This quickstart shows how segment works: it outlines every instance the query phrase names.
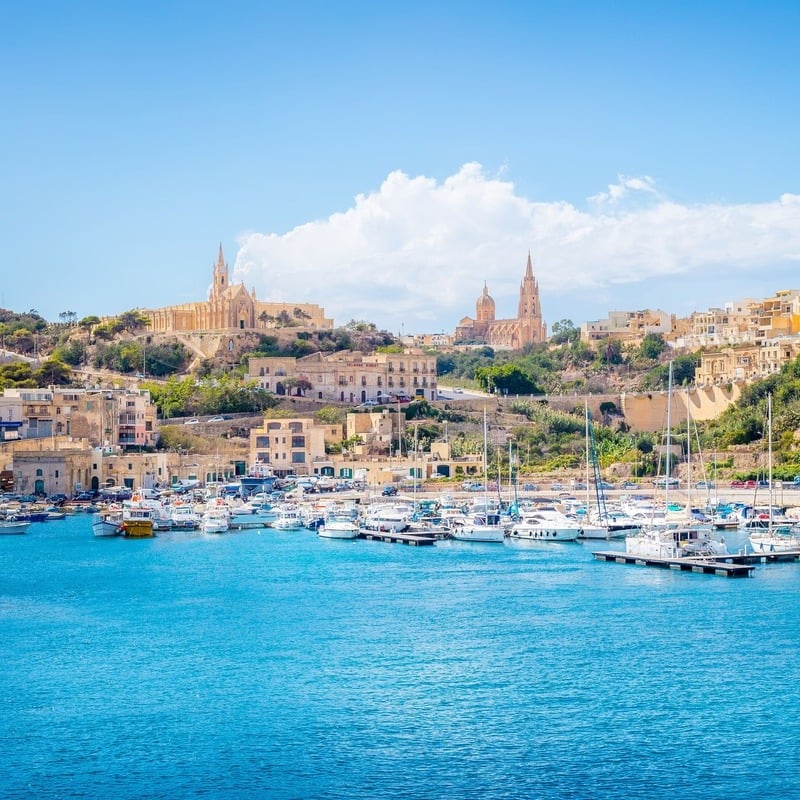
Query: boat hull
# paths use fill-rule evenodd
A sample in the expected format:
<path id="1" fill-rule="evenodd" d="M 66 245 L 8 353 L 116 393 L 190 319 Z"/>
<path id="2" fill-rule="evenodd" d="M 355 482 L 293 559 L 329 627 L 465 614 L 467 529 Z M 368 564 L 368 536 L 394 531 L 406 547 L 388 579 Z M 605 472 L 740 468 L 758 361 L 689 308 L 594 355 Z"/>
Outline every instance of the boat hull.
<path id="1" fill-rule="evenodd" d="M 123 524 L 123 535 L 128 538 L 152 538 L 154 535 L 152 520 L 126 520 Z"/>
<path id="2" fill-rule="evenodd" d="M 451 533 L 451 537 L 455 540 L 473 542 L 500 543 L 504 542 L 505 538 L 505 532 L 503 528 L 499 526 L 473 525 L 455 527 Z"/>
<path id="3" fill-rule="evenodd" d="M 0 535 L 18 535 L 26 533 L 30 523 L 26 521 L 0 521 Z"/>

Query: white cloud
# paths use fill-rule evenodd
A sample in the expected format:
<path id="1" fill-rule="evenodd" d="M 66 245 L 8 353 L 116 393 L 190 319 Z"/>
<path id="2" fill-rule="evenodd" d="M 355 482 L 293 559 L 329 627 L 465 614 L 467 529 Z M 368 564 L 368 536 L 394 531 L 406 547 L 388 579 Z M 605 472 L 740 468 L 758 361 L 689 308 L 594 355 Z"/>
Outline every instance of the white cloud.
<path id="1" fill-rule="evenodd" d="M 767 296 L 784 287 L 771 284 L 769 271 L 784 268 L 800 254 L 800 196 L 787 194 L 769 203 L 681 205 L 661 195 L 652 177 L 619 177 L 618 182 L 590 198 L 584 210 L 566 202 L 538 202 L 520 195 L 505 175 L 488 176 L 478 163 L 469 163 L 443 181 L 392 171 L 377 191 L 357 196 L 351 208 L 281 234 L 247 233 L 241 237 L 233 277 L 254 287 L 262 300 L 319 303 L 338 325 L 355 318 L 367 320 L 392 331 L 420 332 L 451 331 L 461 317 L 472 314 L 485 280 L 496 303 L 498 317 L 514 316 L 527 253 L 531 251 L 546 322 L 568 317 L 577 322 L 606 315 L 608 310 L 632 306 L 613 301 L 631 296 L 635 308 L 657 307 L 679 313 L 689 300 L 697 309 L 730 301 L 731 278 L 750 279 L 754 288 L 748 296 Z M 650 284 L 659 288 L 652 298 L 645 291 Z"/>

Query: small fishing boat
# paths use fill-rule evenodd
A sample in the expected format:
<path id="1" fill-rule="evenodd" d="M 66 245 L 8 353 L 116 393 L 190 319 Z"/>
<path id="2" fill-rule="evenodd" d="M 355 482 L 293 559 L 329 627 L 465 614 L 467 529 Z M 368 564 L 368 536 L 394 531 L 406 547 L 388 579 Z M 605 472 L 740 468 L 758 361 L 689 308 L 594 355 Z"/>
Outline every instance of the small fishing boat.
<path id="1" fill-rule="evenodd" d="M 92 522 L 92 529 L 95 536 L 100 537 L 118 536 L 124 534 L 122 514 L 122 510 L 117 508 L 112 508 L 105 511 L 99 512 L 93 515 Z"/>
<path id="2" fill-rule="evenodd" d="M 16 519 L 13 515 L 11 517 L 0 519 L 0 535 L 14 535 L 26 533 L 30 523 L 28 521 Z"/>
<path id="3" fill-rule="evenodd" d="M 138 505 L 127 505 L 123 507 L 122 516 L 122 523 L 123 535 L 128 538 L 149 538 L 154 536 L 153 515 L 152 509 Z"/>

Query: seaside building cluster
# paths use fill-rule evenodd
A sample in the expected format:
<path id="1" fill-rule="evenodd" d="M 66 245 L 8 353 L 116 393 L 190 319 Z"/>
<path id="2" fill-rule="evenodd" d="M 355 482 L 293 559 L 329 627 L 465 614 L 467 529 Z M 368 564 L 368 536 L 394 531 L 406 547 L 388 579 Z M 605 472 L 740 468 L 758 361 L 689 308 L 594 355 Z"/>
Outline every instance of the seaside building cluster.
<path id="1" fill-rule="evenodd" d="M 391 445 L 403 435 L 404 415 L 386 407 L 348 413 L 345 424 L 319 423 L 309 416 L 254 419 L 245 415 L 225 420 L 199 421 L 191 428 L 219 437 L 232 435 L 243 442 L 238 448 L 231 447 L 230 439 L 220 438 L 220 447 L 213 455 L 156 450 L 160 432 L 156 410 L 146 389 L 84 390 L 56 387 L 48 389 L 8 389 L 0 401 L 0 477 L 3 490 L 39 496 L 98 491 L 112 487 L 137 488 L 167 488 L 183 482 L 214 483 L 237 479 L 254 469 L 278 476 L 296 475 L 359 480 L 373 484 L 477 474 L 480 469 L 480 454 L 452 458 L 448 443 L 435 443 L 429 453 L 396 452 Z"/>
<path id="2" fill-rule="evenodd" d="M 437 443 L 413 465 L 408 454 L 392 452 L 392 443 L 401 440 L 401 404 L 413 399 L 438 400 L 436 357 L 422 348 L 517 348 L 548 339 L 530 253 L 520 286 L 517 317 L 498 320 L 487 285 L 477 300 L 475 317 L 463 317 L 453 335 L 435 334 L 402 337 L 404 351 L 373 353 L 343 351 L 296 357 L 256 357 L 249 359 L 248 378 L 277 396 L 362 406 L 358 413 L 348 413 L 345 425 L 322 425 L 303 415 L 239 427 L 234 436 L 250 440 L 248 452 L 239 456 L 201 456 L 156 451 L 160 435 L 157 413 L 148 392 L 137 388 L 8 388 L 0 398 L 0 465 L 4 488 L 13 484 L 18 491 L 42 494 L 119 486 L 167 486 L 182 480 L 216 481 L 234 478 L 256 465 L 279 474 L 313 475 L 347 479 L 359 475 L 377 483 L 475 474 L 480 467 L 475 458 L 452 459 L 447 443 Z M 660 310 L 614 311 L 606 319 L 582 323 L 579 335 L 589 343 L 614 338 L 634 345 L 651 333 L 658 333 L 674 348 L 702 349 L 696 391 L 690 400 L 695 420 L 715 415 L 737 397 L 736 386 L 775 373 L 800 354 L 800 290 L 785 290 L 765 299 L 732 303 L 681 319 Z M 230 351 L 237 335 L 270 331 L 331 330 L 334 323 L 314 304 L 262 303 L 242 285 L 231 285 L 221 245 L 207 301 L 142 311 L 148 320 L 148 333 L 174 333 L 227 342 Z M 652 430 L 661 418 L 665 399 L 655 396 L 614 398 L 634 430 Z"/>

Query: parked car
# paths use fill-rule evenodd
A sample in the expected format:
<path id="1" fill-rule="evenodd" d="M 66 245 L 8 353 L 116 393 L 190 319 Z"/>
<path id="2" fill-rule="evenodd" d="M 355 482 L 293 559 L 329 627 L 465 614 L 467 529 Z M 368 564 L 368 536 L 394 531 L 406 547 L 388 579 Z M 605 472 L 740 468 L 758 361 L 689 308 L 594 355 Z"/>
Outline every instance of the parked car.
<path id="1" fill-rule="evenodd" d="M 200 420 L 197 418 L 191 418 L 184 421 L 184 425 L 195 425 L 200 424 Z"/>
<path id="2" fill-rule="evenodd" d="M 711 481 L 702 480 L 695 483 L 695 488 L 702 489 L 708 489 L 715 488 L 715 482 Z"/>
<path id="3" fill-rule="evenodd" d="M 397 487 L 392 485 L 388 485 L 383 488 L 382 492 L 382 496 L 393 496 L 397 495 Z"/>
<path id="4" fill-rule="evenodd" d="M 655 479 L 654 485 L 661 488 L 668 487 L 677 487 L 681 484 L 679 478 L 662 476 Z"/>
<path id="5" fill-rule="evenodd" d="M 538 485 L 533 483 L 524 483 L 521 487 L 523 491 L 528 492 L 535 492 L 539 490 Z"/>
<path id="6" fill-rule="evenodd" d="M 73 498 L 74 501 L 83 502 L 87 502 L 93 500 L 95 496 L 94 492 L 88 491 L 81 491 L 83 492 L 76 493 Z"/>
<path id="7" fill-rule="evenodd" d="M 210 423 L 218 423 L 226 421 L 225 417 L 221 415 L 217 415 L 212 417 L 207 421 Z"/>
<path id="8" fill-rule="evenodd" d="M 362 408 L 373 407 L 379 404 L 376 400 L 367 400 L 355 407 L 360 408 Z"/>
<path id="9" fill-rule="evenodd" d="M 55 493 L 48 498 L 49 502 L 54 505 L 58 506 L 62 505 L 66 502 L 68 498 L 66 494 L 60 493 Z"/>

